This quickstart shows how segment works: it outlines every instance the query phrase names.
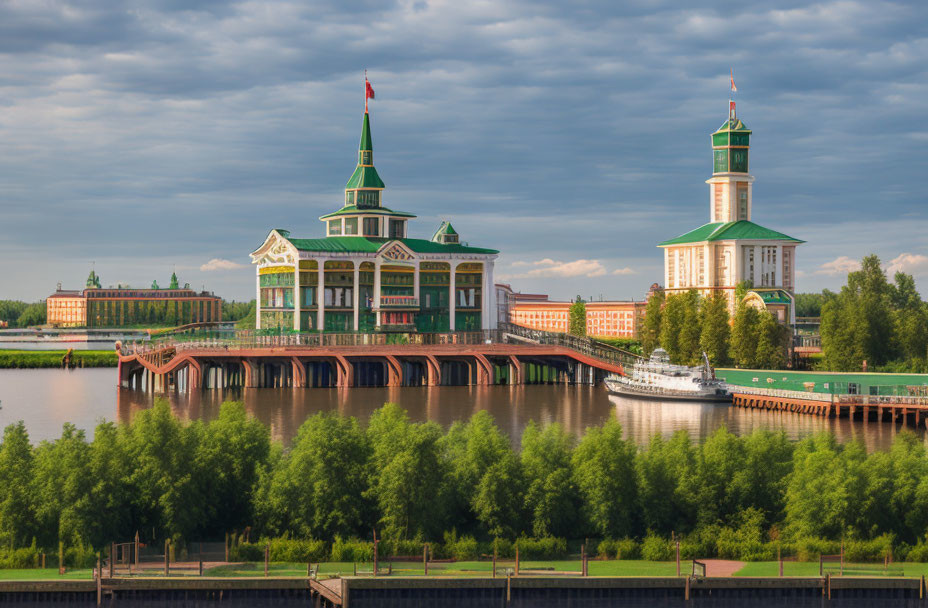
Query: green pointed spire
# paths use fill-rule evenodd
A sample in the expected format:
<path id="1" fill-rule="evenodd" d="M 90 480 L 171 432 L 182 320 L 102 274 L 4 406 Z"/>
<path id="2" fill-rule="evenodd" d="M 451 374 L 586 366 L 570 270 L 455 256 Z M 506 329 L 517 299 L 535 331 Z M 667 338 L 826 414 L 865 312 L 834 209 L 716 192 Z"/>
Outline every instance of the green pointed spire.
<path id="1" fill-rule="evenodd" d="M 372 141 L 370 129 L 369 113 L 365 112 L 363 119 L 362 133 L 359 147 L 359 151 L 368 151 L 372 152 Z"/>
<path id="2" fill-rule="evenodd" d="M 356 205 L 360 207 L 380 207 L 380 191 L 386 187 L 373 165 L 373 156 L 369 114 L 365 112 L 363 117 L 362 132 L 359 146 L 358 165 L 346 185 L 346 195 L 345 206 Z"/>
<path id="3" fill-rule="evenodd" d="M 169 289 L 179 289 L 179 282 L 175 272 L 172 272 Z"/>

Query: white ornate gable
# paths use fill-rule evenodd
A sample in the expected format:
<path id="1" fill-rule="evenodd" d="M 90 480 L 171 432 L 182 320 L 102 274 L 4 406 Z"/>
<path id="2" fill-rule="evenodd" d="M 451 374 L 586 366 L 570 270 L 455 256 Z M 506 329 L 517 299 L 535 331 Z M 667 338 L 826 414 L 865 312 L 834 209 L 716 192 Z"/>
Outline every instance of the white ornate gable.
<path id="1" fill-rule="evenodd" d="M 277 265 L 286 264 L 290 265 L 295 264 L 298 254 L 294 246 L 280 235 L 277 231 L 272 231 L 262 246 L 251 254 L 252 263 L 258 265 Z"/>
<path id="2" fill-rule="evenodd" d="M 412 262 L 416 257 L 413 252 L 400 242 L 398 241 L 391 241 L 383 246 L 378 253 L 378 256 L 386 260 L 400 262 Z"/>

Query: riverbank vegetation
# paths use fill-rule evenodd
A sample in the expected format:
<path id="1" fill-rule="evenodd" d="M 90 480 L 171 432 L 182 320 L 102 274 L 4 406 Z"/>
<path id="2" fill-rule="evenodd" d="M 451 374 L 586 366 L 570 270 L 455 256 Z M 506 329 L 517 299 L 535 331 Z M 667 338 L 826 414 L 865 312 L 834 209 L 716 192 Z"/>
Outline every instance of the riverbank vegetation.
<path id="1" fill-rule="evenodd" d="M 59 368 L 63 366 L 63 361 L 67 352 L 66 350 L 28 350 L 0 349 L 0 369 Z M 71 356 L 71 366 L 84 368 L 97 367 L 117 367 L 118 359 L 115 350 L 73 350 Z"/>
<path id="2" fill-rule="evenodd" d="M 33 303 L 29 303 L 13 300 L 0 300 L 0 327 L 5 323 L 8 328 L 22 328 L 44 324 L 46 321 L 46 305 L 44 301 Z"/>
<path id="3" fill-rule="evenodd" d="M 249 417 L 241 404 L 225 403 L 215 421 L 184 424 L 174 417 L 167 402 L 160 401 L 126 425 L 100 423 L 91 442 L 77 428 L 66 424 L 59 440 L 32 445 L 22 422 L 5 428 L 0 451 L 0 564 L 32 566 L 37 552 L 56 553 L 60 540 L 75 566 L 112 541 L 127 541 L 139 532 L 144 542 L 217 540 L 232 532 L 236 554 L 245 558 L 269 540 L 282 561 L 320 559 L 356 562 L 371 552 L 370 530 L 377 529 L 385 554 L 421 554 L 422 542 L 430 542 L 435 555 L 473 560 L 494 550 L 505 557 L 518 545 L 524 558 L 558 559 L 577 551 L 580 540 L 588 537 L 590 554 L 655 561 L 669 560 L 678 539 L 685 559 L 714 556 L 744 560 L 772 560 L 777 553 L 815 559 L 819 553 L 837 553 L 843 539 L 847 559 L 880 559 L 891 551 L 895 558 L 928 562 L 928 458 L 923 441 L 901 431 L 889 451 L 868 454 L 861 443 L 838 444 L 828 433 L 791 443 L 784 434 L 761 430 L 740 438 L 721 428 L 698 445 L 685 432 L 655 437 L 643 448 L 624 438 L 619 422 L 611 420 L 577 438 L 557 424 L 526 427 L 517 451 L 485 411 L 444 430 L 433 422 L 413 423 L 399 406 L 387 404 L 373 414 L 366 429 L 354 418 L 326 412 L 308 418 L 288 447 L 272 442 L 268 428 Z"/>
<path id="4" fill-rule="evenodd" d="M 742 302 L 748 284 L 738 286 L 735 296 L 738 305 L 733 318 L 729 313 L 726 297 L 723 292 L 715 292 L 707 298 L 695 290 L 677 294 L 666 295 L 662 292 L 657 292 L 651 296 L 646 307 L 644 318 L 639 324 L 639 339 L 643 352 L 647 355 L 659 346 L 665 349 L 674 363 L 689 365 L 701 364 L 704 351 L 713 366 L 735 365 L 742 368 L 761 369 L 782 369 L 786 363 L 789 329 L 778 322 L 769 311 L 755 308 Z"/>

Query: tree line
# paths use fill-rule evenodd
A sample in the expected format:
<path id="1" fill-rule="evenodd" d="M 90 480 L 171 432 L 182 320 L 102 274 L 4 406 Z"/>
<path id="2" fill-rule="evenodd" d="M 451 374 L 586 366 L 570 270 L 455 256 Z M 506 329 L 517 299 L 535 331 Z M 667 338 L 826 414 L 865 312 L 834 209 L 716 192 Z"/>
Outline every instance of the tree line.
<path id="1" fill-rule="evenodd" d="M 878 256 L 870 255 L 862 259 L 860 270 L 849 273 L 845 284 L 837 294 L 826 290 L 820 294 L 821 310 L 821 337 L 824 359 L 822 367 L 838 371 L 860 371 L 866 362 L 867 369 L 900 372 L 928 372 L 928 304 L 921 298 L 912 275 L 896 271 L 893 282 L 889 281 Z"/>
<path id="2" fill-rule="evenodd" d="M 44 324 L 46 321 L 46 306 L 44 301 L 34 303 L 30 303 L 14 300 L 0 300 L 0 322 L 5 322 L 9 328 L 22 328 Z"/>
<path id="3" fill-rule="evenodd" d="M 638 336 L 644 353 L 648 354 L 659 346 L 665 349 L 674 363 L 696 366 L 702 362 L 702 352 L 706 353 L 713 366 L 735 365 L 743 368 L 776 369 L 785 367 L 790 336 L 789 328 L 783 325 L 766 309 L 760 310 L 743 302 L 749 284 L 743 283 L 735 290 L 736 313 L 730 316 L 726 294 L 717 290 L 706 298 L 694 290 L 668 296 L 662 291 L 656 292 L 649 298 L 643 318 L 639 322 Z"/>
<path id="4" fill-rule="evenodd" d="M 331 543 L 352 537 L 369 538 L 373 528 L 385 539 L 428 541 L 447 539 L 584 538 L 620 539 L 685 538 L 707 557 L 724 537 L 733 543 L 811 543 L 849 539 L 895 543 L 897 547 L 923 546 L 928 526 L 928 460 L 924 443 L 908 432 L 899 433 L 890 451 L 868 454 L 860 443 L 839 444 L 827 433 L 791 443 L 783 433 L 759 430 L 740 438 L 721 428 L 698 445 L 683 431 L 666 438 L 656 434 L 644 448 L 625 438 L 614 418 L 576 438 L 557 424 L 526 427 L 518 451 L 484 411 L 445 430 L 433 422 L 415 423 L 399 406 L 388 404 L 374 412 L 364 429 L 355 418 L 324 412 L 306 419 L 289 447 L 271 441 L 268 428 L 247 415 L 242 403 L 225 403 L 214 421 L 184 424 L 173 417 L 168 403 L 161 401 L 126 425 L 100 423 L 91 442 L 73 425 L 65 425 L 60 438 L 32 446 L 22 422 L 6 427 L 0 447 L 0 553 L 22 547 L 89 546 L 99 548 L 140 535 L 144 542 L 223 539 L 225 533 L 250 527 L 253 536 L 286 537 Z"/>

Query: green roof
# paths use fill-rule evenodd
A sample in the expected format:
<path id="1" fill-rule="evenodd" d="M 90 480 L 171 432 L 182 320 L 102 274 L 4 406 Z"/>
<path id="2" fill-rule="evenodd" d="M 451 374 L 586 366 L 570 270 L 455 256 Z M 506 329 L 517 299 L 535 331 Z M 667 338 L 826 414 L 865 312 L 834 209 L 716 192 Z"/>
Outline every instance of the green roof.
<path id="1" fill-rule="evenodd" d="M 345 186 L 346 190 L 361 188 L 375 188 L 382 189 L 386 186 L 373 166 L 368 166 L 358 165 Z"/>
<path id="2" fill-rule="evenodd" d="M 747 293 L 755 293 L 767 304 L 790 304 L 792 301 L 787 293 L 783 290 L 778 289 L 764 290 L 752 289 Z"/>
<path id="3" fill-rule="evenodd" d="M 752 133 L 743 122 L 737 118 L 727 120 L 717 129 L 716 133 L 728 131 L 734 131 Z"/>
<path id="4" fill-rule="evenodd" d="M 438 241 L 440 236 L 447 235 L 459 235 L 453 228 L 449 221 L 442 221 L 442 222 L 432 238 L 433 241 Z"/>
<path id="5" fill-rule="evenodd" d="M 379 238 L 356 236 L 339 236 L 315 239 L 301 239 L 291 238 L 287 239 L 299 250 L 304 251 L 344 253 L 377 253 L 386 242 L 398 241 L 402 243 L 415 253 L 459 253 L 498 254 L 497 250 L 467 246 L 459 244 L 442 244 L 423 239 L 401 239 Z"/>
<path id="6" fill-rule="evenodd" d="M 771 230 L 749 221 L 741 220 L 742 221 L 710 223 L 675 238 L 658 243 L 659 247 L 679 244 L 738 239 L 751 240 L 783 240 L 798 243 L 805 242 L 782 233 Z"/>
<path id="7" fill-rule="evenodd" d="M 341 216 L 344 215 L 365 214 L 380 215 L 397 217 L 412 218 L 418 217 L 410 213 L 400 211 L 396 211 L 383 207 L 358 208 L 356 205 L 346 205 L 337 211 L 322 216 L 318 219 L 323 220 L 328 218 Z"/>

